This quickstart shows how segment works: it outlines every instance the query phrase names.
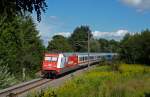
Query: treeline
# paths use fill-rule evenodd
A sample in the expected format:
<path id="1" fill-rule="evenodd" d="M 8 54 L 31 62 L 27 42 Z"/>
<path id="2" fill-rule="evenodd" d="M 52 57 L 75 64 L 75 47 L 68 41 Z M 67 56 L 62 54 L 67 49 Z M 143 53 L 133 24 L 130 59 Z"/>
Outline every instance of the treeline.
<path id="1" fill-rule="evenodd" d="M 122 60 L 123 60 L 127 63 L 145 64 L 150 65 L 150 30 L 147 29 L 147 30 L 142 31 L 141 33 L 137 33 L 133 35 L 127 34 L 125 35 L 123 39 L 120 43 L 120 48 L 119 52 Z"/>
<path id="2" fill-rule="evenodd" d="M 90 28 L 87 26 L 82 26 L 84 25 L 80 26 L 74 29 L 74 30 L 70 37 L 65 37 L 61 35 L 57 35 L 53 36 L 52 40 L 49 41 L 48 45 L 47 50 L 51 52 L 87 52 L 88 50 L 88 34 L 89 32 L 90 42 L 90 52 L 118 52 L 119 48 L 118 50 L 119 42 L 114 40 L 100 39 L 95 39 L 92 34 Z"/>
<path id="3" fill-rule="evenodd" d="M 71 35 L 70 37 L 65 37 L 61 35 L 57 35 L 53 37 L 51 41 L 50 40 L 47 49 L 48 51 L 57 52 L 87 52 L 88 50 L 88 46 L 87 42 L 88 38 L 88 34 L 89 32 L 90 40 L 90 52 L 114 52 L 119 54 L 119 58 L 123 61 L 127 63 L 138 64 L 146 64 L 150 65 L 150 32 L 149 30 L 145 30 L 140 33 L 132 34 L 127 33 L 122 40 L 118 41 L 113 40 L 101 39 L 95 39 L 92 34 L 90 28 L 87 26 L 80 26 L 76 28 L 75 29 Z"/>

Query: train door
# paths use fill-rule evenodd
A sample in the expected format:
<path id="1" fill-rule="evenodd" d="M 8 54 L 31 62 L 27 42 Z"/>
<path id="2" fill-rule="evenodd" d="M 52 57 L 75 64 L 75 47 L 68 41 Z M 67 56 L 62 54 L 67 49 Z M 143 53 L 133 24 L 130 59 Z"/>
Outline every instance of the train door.
<path id="1" fill-rule="evenodd" d="M 65 60 L 65 58 L 63 54 L 59 54 L 58 65 L 57 63 L 57 68 L 64 68 Z"/>
<path id="2" fill-rule="evenodd" d="M 63 58 L 62 56 L 61 61 L 60 67 L 63 68 L 65 64 L 65 60 L 66 60 L 64 56 Z"/>

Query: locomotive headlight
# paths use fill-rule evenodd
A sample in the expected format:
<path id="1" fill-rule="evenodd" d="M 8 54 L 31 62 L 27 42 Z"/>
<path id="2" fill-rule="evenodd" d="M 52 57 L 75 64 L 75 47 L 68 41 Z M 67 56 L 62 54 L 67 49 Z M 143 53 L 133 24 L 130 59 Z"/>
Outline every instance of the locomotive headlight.
<path id="1" fill-rule="evenodd" d="M 73 64 L 73 61 L 69 61 L 68 64 Z"/>
<path id="2" fill-rule="evenodd" d="M 48 67 L 51 67 L 51 64 L 48 64 Z"/>

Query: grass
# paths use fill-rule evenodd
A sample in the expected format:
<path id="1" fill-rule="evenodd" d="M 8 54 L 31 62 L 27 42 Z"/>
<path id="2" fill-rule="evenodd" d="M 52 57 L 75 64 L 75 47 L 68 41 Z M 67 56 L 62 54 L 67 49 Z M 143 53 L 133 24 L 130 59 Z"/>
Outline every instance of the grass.
<path id="1" fill-rule="evenodd" d="M 71 80 L 68 80 L 65 84 L 58 88 L 54 89 L 52 89 L 50 88 L 39 93 L 36 93 L 36 92 L 29 95 L 27 96 L 30 97 L 150 97 L 150 67 L 146 66 L 131 64 L 133 65 L 124 64 L 120 64 L 117 71 L 112 68 L 112 66 L 98 66 L 95 69 L 85 73 L 77 77 L 75 77 Z"/>

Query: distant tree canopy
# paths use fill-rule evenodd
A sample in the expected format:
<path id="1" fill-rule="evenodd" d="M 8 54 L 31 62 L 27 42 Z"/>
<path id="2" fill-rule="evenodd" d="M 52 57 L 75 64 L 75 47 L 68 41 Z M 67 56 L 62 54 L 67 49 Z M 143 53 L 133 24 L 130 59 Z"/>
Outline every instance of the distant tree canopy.
<path id="1" fill-rule="evenodd" d="M 17 15 L 21 15 L 25 13 L 26 12 L 33 13 L 31 12 L 35 11 L 37 15 L 37 20 L 40 21 L 41 19 L 41 14 L 42 10 L 44 13 L 46 8 L 47 8 L 46 1 L 44 0 L 0 0 L 0 7 L 1 5 L 0 12 L 0 16 L 2 16 L 6 18 L 8 18 L 13 17 Z"/>
<path id="2" fill-rule="evenodd" d="M 72 50 L 71 46 L 68 41 L 67 38 L 63 37 L 65 36 L 60 35 L 57 35 L 53 36 L 53 37 L 51 41 L 50 40 L 47 48 L 48 51 L 55 52 L 71 52 Z"/>
<path id="3" fill-rule="evenodd" d="M 72 46 L 74 50 L 74 51 L 79 52 L 87 52 L 87 48 L 88 46 L 87 45 L 88 41 L 87 43 L 88 39 L 88 32 L 91 40 L 92 36 L 93 38 L 90 28 L 87 26 L 83 26 L 82 24 L 82 26 L 75 28 L 75 29 L 69 38 L 69 41 Z"/>
<path id="4" fill-rule="evenodd" d="M 90 52 L 117 52 L 118 50 L 118 48 L 119 42 L 115 41 L 115 40 L 99 39 L 94 39 L 94 38 L 90 29 L 88 26 L 84 26 L 82 25 L 80 26 L 75 28 L 75 29 L 71 35 L 71 36 L 67 38 L 60 35 L 57 35 L 52 38 L 52 40 L 50 40 L 47 48 L 49 51 L 64 52 L 71 52 L 69 51 L 78 52 L 87 52 L 88 50 L 88 34 L 89 32 L 90 40 Z"/>
<path id="5" fill-rule="evenodd" d="M 93 38 L 93 39 L 90 40 L 90 52 L 100 52 L 101 51 L 100 46 L 100 44 L 98 40 Z"/>
<path id="6" fill-rule="evenodd" d="M 100 38 L 98 41 L 99 41 L 100 47 L 100 52 L 118 52 L 119 48 L 119 42 L 114 40 L 109 40 Z"/>
<path id="7" fill-rule="evenodd" d="M 121 49 L 120 50 L 120 54 L 122 59 L 126 61 L 124 62 L 130 63 L 134 63 L 149 64 L 150 66 L 150 31 L 148 30 L 144 30 L 146 31 L 142 31 L 141 33 L 134 34 L 136 35 L 131 35 L 129 34 L 125 35 L 123 39 L 120 44 Z"/>

